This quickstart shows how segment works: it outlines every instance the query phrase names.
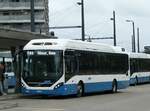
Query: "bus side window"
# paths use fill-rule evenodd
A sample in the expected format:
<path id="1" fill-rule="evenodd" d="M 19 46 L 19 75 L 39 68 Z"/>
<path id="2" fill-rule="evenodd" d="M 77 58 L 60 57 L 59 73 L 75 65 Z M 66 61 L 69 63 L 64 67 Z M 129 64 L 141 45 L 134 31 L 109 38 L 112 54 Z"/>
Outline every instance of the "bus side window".
<path id="1" fill-rule="evenodd" d="M 130 69 L 131 73 L 131 76 L 135 71 L 136 73 L 136 65 L 137 67 L 136 60 L 135 59 L 131 59 L 130 67 L 131 65 Z"/>

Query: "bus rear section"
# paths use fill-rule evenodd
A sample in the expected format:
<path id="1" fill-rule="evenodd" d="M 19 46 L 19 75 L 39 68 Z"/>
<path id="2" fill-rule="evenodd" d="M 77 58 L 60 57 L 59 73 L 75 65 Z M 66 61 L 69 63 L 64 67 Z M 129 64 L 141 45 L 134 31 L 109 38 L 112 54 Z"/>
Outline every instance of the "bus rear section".
<path id="1" fill-rule="evenodd" d="M 149 54 L 139 53 L 131 53 L 130 56 L 130 83 L 131 85 L 135 85 L 137 84 L 150 82 L 150 66 L 149 68 L 150 64 L 150 56 Z"/>

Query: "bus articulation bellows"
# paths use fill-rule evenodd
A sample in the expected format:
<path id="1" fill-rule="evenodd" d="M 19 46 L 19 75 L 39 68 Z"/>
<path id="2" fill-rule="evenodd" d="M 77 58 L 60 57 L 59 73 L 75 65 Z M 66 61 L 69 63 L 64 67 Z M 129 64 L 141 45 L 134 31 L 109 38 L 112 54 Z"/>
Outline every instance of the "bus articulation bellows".
<path id="1" fill-rule="evenodd" d="M 111 91 L 115 92 L 119 89 L 123 89 L 129 87 L 129 68 L 128 64 L 129 60 L 128 54 L 122 51 L 122 48 L 110 46 L 108 45 L 96 43 L 92 43 L 73 40 L 53 39 L 39 39 L 35 40 L 31 40 L 24 48 L 22 54 L 22 62 L 21 66 L 22 74 L 21 72 L 22 78 L 22 94 L 27 95 L 46 95 L 50 96 L 67 95 L 74 95 L 81 96 L 86 93 L 98 92 L 103 91 Z"/>

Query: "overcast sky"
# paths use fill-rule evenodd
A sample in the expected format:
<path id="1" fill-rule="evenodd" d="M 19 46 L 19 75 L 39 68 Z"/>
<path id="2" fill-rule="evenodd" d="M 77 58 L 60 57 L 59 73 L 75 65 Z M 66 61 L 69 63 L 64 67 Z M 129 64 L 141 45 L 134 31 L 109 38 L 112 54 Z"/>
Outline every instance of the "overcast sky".
<path id="1" fill-rule="evenodd" d="M 150 45 L 150 0 L 84 0 L 85 4 L 85 29 L 86 35 L 90 35 L 90 37 L 112 37 L 113 35 L 113 23 L 110 19 L 112 16 L 113 9 L 114 10 L 116 11 L 117 43 L 117 45 L 118 45 L 125 48 L 129 51 L 131 51 L 131 43 L 132 29 L 132 25 L 131 23 L 127 23 L 126 20 L 129 19 L 134 20 L 136 29 L 138 26 L 140 29 L 140 37 L 141 51 L 145 45 Z M 50 26 L 77 26 L 81 24 L 81 12 L 80 14 L 81 9 L 79 5 L 75 4 L 81 0 L 49 0 L 49 12 Z M 54 30 L 56 35 L 60 38 L 66 38 L 70 39 L 81 38 L 81 30 L 79 29 L 66 29 L 64 30 Z M 95 41 L 92 42 L 94 42 L 105 43 L 113 45 L 113 40 L 99 40 Z"/>

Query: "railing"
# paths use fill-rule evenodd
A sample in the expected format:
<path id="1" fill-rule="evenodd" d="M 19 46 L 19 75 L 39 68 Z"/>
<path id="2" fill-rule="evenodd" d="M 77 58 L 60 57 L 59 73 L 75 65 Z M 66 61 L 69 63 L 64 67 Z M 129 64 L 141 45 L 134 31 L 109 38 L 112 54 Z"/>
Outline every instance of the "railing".
<path id="1" fill-rule="evenodd" d="M 7 9 L 10 8 L 8 9 L 16 8 L 14 9 L 19 8 L 28 8 L 26 9 L 30 8 L 30 2 L 0 2 L 0 9 Z M 44 2 L 35 2 L 34 6 L 35 4 L 35 9 L 38 8 L 44 8 Z"/>

